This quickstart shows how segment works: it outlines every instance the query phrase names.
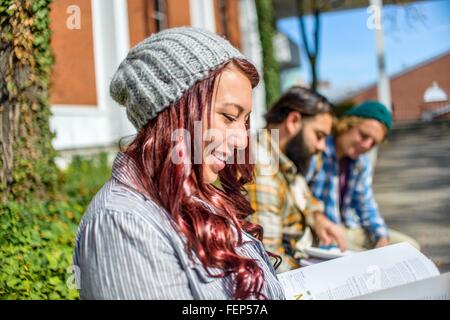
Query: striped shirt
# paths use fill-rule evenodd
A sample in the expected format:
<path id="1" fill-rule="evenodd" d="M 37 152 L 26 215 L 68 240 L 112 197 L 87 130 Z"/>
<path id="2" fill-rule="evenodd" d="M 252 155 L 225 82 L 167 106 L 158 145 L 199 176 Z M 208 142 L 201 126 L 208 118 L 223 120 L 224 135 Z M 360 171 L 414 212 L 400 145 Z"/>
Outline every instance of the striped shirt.
<path id="1" fill-rule="evenodd" d="M 361 155 L 355 160 L 349 159 L 347 165 L 347 174 L 345 186 L 342 196 L 342 201 L 340 201 L 339 177 L 340 173 L 339 166 L 339 162 L 336 157 L 334 136 L 329 136 L 326 141 L 326 147 L 320 157 L 316 156 L 311 160 L 308 176 L 309 183 L 313 193 L 316 197 L 324 202 L 326 216 L 333 222 L 337 224 L 344 223 L 348 228 L 357 227 L 363 227 L 368 231 L 372 241 L 376 242 L 379 238 L 388 236 L 388 229 L 383 218 L 380 214 L 377 204 L 374 197 L 372 186 L 372 167 L 367 155 Z"/>
<path id="2" fill-rule="evenodd" d="M 104 185 L 91 202 L 79 226 L 76 238 L 74 257 L 74 265 L 81 299 L 232 299 L 234 290 L 233 277 L 217 278 L 210 277 L 194 253 L 191 260 L 185 250 L 185 238 L 173 227 L 171 219 L 167 212 L 153 201 L 131 188 L 131 178 L 137 169 L 131 158 L 120 152 L 114 162 L 111 179 Z M 243 231 L 244 244 L 236 249 L 242 256 L 255 259 L 263 271 L 265 280 L 262 293 L 270 299 L 284 299 L 284 292 L 261 242 Z M 209 268 L 210 273 L 216 275 L 222 272 L 219 268 Z"/>
<path id="3" fill-rule="evenodd" d="M 252 222 L 260 224 L 264 229 L 264 235 L 263 242 L 267 250 L 281 256 L 283 260 L 276 272 L 283 272 L 300 267 L 299 260 L 301 253 L 299 249 L 300 241 L 305 231 L 305 226 L 314 211 L 323 211 L 323 204 L 312 196 L 304 177 L 297 173 L 295 165 L 280 150 L 277 142 L 265 131 L 257 143 L 256 153 L 255 182 L 246 186 L 250 203 L 255 212 L 251 217 Z"/>

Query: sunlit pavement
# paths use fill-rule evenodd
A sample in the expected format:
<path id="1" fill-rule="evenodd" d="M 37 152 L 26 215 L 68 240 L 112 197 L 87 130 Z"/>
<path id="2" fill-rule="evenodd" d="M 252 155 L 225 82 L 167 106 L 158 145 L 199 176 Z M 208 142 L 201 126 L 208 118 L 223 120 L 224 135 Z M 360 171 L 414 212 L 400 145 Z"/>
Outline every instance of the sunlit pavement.
<path id="1" fill-rule="evenodd" d="M 413 237 L 420 243 L 423 253 L 437 264 L 441 272 L 450 272 L 450 120 L 439 122 L 397 126 L 387 144 L 383 144 L 379 149 L 377 165 L 375 170 L 374 183 L 375 195 L 381 210 L 389 226 Z"/>

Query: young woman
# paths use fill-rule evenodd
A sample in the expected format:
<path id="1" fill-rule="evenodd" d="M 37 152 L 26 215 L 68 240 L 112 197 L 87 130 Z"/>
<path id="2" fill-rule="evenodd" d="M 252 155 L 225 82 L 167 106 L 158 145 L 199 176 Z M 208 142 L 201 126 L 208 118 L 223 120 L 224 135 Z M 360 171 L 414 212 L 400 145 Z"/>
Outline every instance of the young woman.
<path id="1" fill-rule="evenodd" d="M 175 28 L 163 31 L 146 39 L 131 50 L 114 75 L 110 88 L 111 95 L 118 103 L 126 107 L 128 117 L 138 131 L 136 137 L 115 159 L 111 178 L 93 199 L 84 216 L 78 230 L 74 258 L 81 298 L 87 299 L 284 299 L 284 294 L 267 255 L 260 241 L 262 234 L 261 227 L 245 220 L 252 210 L 242 191 L 244 185 L 252 179 L 253 166 L 247 163 L 239 164 L 237 154 L 243 154 L 248 161 L 248 139 L 249 117 L 252 106 L 251 91 L 259 80 L 255 67 L 225 39 L 204 30 L 192 28 Z"/>

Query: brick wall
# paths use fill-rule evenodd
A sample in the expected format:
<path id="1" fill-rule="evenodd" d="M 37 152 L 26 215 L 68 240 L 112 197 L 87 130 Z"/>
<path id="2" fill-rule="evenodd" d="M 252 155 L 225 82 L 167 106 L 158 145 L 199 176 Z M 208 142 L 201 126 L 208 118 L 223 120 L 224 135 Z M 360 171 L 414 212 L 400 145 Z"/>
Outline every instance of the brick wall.
<path id="1" fill-rule="evenodd" d="M 395 121 L 412 121 L 420 119 L 420 115 L 423 110 L 424 106 L 423 96 L 426 89 L 431 86 L 433 81 L 436 81 L 441 88 L 450 96 L 450 52 L 422 64 L 418 66 L 391 78 L 391 93 L 393 108 L 393 113 Z M 358 103 L 370 99 L 377 99 L 377 87 L 373 86 L 350 98 L 351 101 Z"/>
<path id="2" fill-rule="evenodd" d="M 92 25 L 91 6 L 91 0 L 59 0 L 52 2 L 50 15 L 52 35 L 51 43 L 55 58 L 55 63 L 52 69 L 51 104 L 97 105 L 94 57 Z M 66 23 L 71 14 L 67 12 L 67 8 L 72 5 L 77 5 L 80 9 L 80 29 L 71 29 L 67 28 Z"/>

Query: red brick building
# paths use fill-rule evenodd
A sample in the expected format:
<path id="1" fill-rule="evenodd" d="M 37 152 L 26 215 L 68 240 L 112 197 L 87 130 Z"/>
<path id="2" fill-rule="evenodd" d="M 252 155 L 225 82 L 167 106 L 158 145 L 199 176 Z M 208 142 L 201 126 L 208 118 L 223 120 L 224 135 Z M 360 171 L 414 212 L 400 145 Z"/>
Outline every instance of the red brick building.
<path id="1" fill-rule="evenodd" d="M 395 121 L 405 121 L 430 120 L 432 116 L 434 118 L 450 117 L 449 101 L 450 89 L 450 52 L 445 53 L 406 70 L 390 78 L 391 94 L 393 115 Z M 373 85 L 360 91 L 356 94 L 344 100 L 358 103 L 367 100 L 372 100 L 377 99 L 377 86 Z"/>

